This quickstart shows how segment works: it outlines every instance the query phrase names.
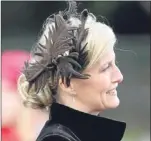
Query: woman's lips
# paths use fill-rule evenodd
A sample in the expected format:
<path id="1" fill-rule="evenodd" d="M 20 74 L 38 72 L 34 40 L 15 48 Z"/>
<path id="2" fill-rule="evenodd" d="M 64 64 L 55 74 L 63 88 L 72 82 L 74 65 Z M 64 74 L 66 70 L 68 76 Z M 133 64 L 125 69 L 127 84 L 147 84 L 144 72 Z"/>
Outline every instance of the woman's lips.
<path id="1" fill-rule="evenodd" d="M 117 93 L 116 89 L 111 89 L 113 90 L 109 90 L 107 93 L 108 95 L 115 96 L 117 95 Z"/>

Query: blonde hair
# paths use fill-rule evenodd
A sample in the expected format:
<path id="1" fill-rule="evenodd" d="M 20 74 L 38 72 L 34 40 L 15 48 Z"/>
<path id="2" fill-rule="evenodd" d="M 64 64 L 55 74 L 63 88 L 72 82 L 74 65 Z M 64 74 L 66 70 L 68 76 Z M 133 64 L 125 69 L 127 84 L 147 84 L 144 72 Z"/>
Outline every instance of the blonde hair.
<path id="1" fill-rule="evenodd" d="M 85 42 L 87 42 L 86 50 L 88 50 L 88 60 L 89 62 L 86 68 L 91 67 L 95 64 L 108 49 L 113 48 L 114 45 L 116 41 L 116 38 L 114 33 L 111 27 L 110 27 L 104 23 L 98 22 L 96 21 L 96 17 L 91 13 L 90 12 L 86 21 L 85 28 L 88 28 L 88 35 Z M 34 108 L 45 108 L 50 106 L 53 102 L 53 94 L 51 90 L 50 89 L 49 84 L 46 85 L 43 90 L 41 90 L 37 95 L 35 92 L 33 87 L 29 92 L 27 92 L 29 85 L 29 84 L 26 79 L 24 74 L 23 74 L 19 77 L 18 82 L 18 89 L 23 99 L 25 105 Z M 47 21 L 44 27 L 44 31 L 40 39 L 39 40 L 40 43 L 44 45 L 45 44 L 45 40 L 44 35 L 48 36 L 48 27 L 50 27 L 50 30 L 53 25 L 54 27 L 54 23 L 49 23 L 49 18 L 45 21 Z M 81 22 L 78 18 L 72 17 L 69 19 L 71 26 L 76 27 L 74 26 L 78 27 L 81 23 Z"/>

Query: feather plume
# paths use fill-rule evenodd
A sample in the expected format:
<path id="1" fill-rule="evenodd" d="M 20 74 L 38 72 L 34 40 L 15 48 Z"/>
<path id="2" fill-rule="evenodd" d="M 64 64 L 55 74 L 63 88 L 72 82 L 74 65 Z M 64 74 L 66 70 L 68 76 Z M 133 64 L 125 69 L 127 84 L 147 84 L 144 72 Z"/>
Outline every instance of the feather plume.
<path id="1" fill-rule="evenodd" d="M 54 15 L 54 20 L 55 26 L 52 25 L 52 26 L 51 30 L 49 27 L 48 38 L 44 35 L 46 42 L 45 46 L 39 43 L 38 43 L 36 47 L 33 52 L 33 57 L 35 58 L 35 62 L 33 63 L 25 62 L 25 65 L 23 73 L 25 74 L 26 78 L 29 83 L 29 87 L 28 91 L 30 90 L 33 85 L 34 85 L 36 93 L 37 93 L 44 88 L 47 83 L 49 83 L 51 88 L 54 91 L 57 86 L 59 79 L 61 78 L 64 83 L 68 86 L 70 85 L 70 81 L 72 77 L 82 79 L 88 79 L 90 75 L 80 73 L 84 68 L 88 62 L 87 63 L 88 57 L 87 59 L 88 51 L 86 51 L 87 42 L 83 47 L 82 44 L 85 40 L 88 34 L 88 29 L 84 29 L 86 18 L 87 20 L 88 12 L 89 11 L 85 10 L 81 13 L 81 19 L 82 23 L 80 27 L 78 28 L 74 28 L 69 26 L 61 14 Z M 76 13 L 76 2 L 71 1 L 73 2 L 69 2 L 69 8 L 67 14 L 71 15 Z M 65 55 L 64 56 L 65 52 L 69 52 L 69 54 Z M 72 34 L 76 31 L 77 34 Z M 51 82 L 50 84 L 50 80 L 51 78 Z"/>
<path id="2" fill-rule="evenodd" d="M 29 84 L 29 89 L 31 88 L 34 83 L 35 85 L 35 89 L 37 93 L 38 93 L 40 89 L 43 89 L 48 80 L 48 79 L 50 76 L 49 70 L 55 69 L 55 61 L 60 54 L 62 54 L 67 51 L 72 49 L 74 47 L 70 45 L 72 37 L 73 36 L 69 35 L 68 31 L 72 30 L 72 28 L 67 27 L 65 20 L 59 15 L 56 15 L 55 18 L 55 27 L 52 27 L 52 31 L 49 27 L 48 38 L 45 35 L 46 43 L 45 45 L 41 45 L 40 43 L 36 46 L 37 50 L 34 52 L 33 56 L 39 56 L 43 58 L 39 60 L 41 61 L 36 61 L 36 63 L 30 63 L 26 62 L 25 65 L 24 71 L 23 71 Z M 52 75 L 54 75 L 53 73 Z"/>

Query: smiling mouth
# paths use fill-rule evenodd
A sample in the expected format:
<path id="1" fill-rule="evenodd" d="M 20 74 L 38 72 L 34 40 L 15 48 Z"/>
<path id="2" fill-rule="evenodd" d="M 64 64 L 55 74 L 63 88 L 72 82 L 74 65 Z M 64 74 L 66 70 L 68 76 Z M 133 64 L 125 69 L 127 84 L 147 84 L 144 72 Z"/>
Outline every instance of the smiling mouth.
<path id="1" fill-rule="evenodd" d="M 113 89 L 109 91 L 108 90 L 107 94 L 112 96 L 116 96 L 117 94 L 117 93 L 116 89 Z"/>

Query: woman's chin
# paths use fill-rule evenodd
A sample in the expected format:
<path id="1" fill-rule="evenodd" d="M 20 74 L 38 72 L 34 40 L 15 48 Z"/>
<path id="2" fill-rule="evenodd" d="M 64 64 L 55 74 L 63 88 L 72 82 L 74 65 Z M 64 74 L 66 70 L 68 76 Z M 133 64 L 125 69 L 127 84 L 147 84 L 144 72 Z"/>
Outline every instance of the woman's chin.
<path id="1" fill-rule="evenodd" d="M 120 101 L 117 95 L 111 95 L 113 96 L 107 95 L 106 100 L 104 104 L 106 105 L 103 105 L 107 108 L 105 109 L 113 109 L 118 107 L 120 103 Z"/>
<path id="2" fill-rule="evenodd" d="M 116 96 L 115 95 L 114 99 L 113 99 L 107 102 L 109 103 L 107 104 L 108 106 L 108 108 L 117 108 L 119 106 L 120 102 L 119 98 Z"/>

